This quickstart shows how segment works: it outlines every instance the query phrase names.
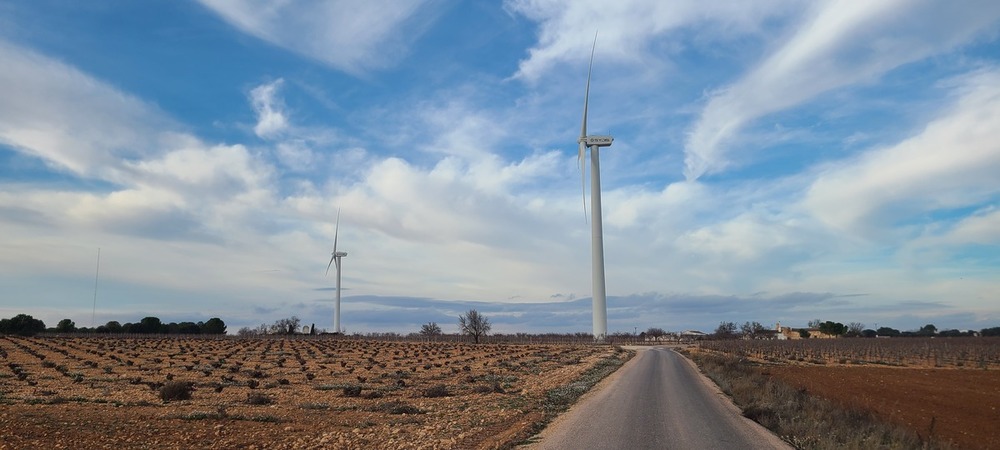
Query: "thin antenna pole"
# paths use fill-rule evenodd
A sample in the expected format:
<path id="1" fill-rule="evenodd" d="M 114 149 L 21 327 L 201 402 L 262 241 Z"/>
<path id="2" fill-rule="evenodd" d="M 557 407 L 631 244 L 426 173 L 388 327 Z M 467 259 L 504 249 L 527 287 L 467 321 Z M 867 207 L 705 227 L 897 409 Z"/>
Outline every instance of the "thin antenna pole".
<path id="1" fill-rule="evenodd" d="M 97 294 L 98 288 L 98 284 L 100 268 L 100 246 L 97 253 L 97 266 L 95 276 L 94 290 L 93 303 L 92 318 L 91 323 L 91 327 L 93 330 L 95 326 L 96 308 Z"/>

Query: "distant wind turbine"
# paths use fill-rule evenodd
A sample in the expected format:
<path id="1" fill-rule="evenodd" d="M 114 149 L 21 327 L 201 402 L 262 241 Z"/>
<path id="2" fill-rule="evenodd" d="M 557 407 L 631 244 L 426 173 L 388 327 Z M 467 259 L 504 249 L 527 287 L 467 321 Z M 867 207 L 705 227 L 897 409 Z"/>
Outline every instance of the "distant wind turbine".
<path id="1" fill-rule="evenodd" d="M 341 315 L 340 305 L 341 303 L 341 259 L 347 256 L 346 252 L 337 251 L 337 246 L 339 231 L 339 223 L 340 211 L 338 208 L 338 213 L 335 232 L 335 240 L 331 259 L 326 270 L 326 275 L 328 275 L 330 267 L 336 262 L 336 292 L 334 318 L 334 333 L 341 333 L 340 321 Z"/>
<path id="2" fill-rule="evenodd" d="M 93 330 L 95 326 L 96 308 L 97 296 L 99 276 L 100 264 L 100 246 L 97 253 L 97 264 L 96 268 L 94 288 L 93 305 L 91 327 Z"/>
<path id="3" fill-rule="evenodd" d="M 585 94 L 581 134 L 578 140 L 579 146 L 578 160 L 581 170 L 581 180 L 584 198 L 584 213 L 586 218 L 586 205 L 585 180 L 586 164 L 584 159 L 586 148 L 590 147 L 591 165 L 591 198 L 592 258 L 592 288 L 593 334 L 596 341 L 603 341 L 607 335 L 607 313 L 603 239 L 600 176 L 599 147 L 610 147 L 614 137 L 607 135 L 587 135 L 587 120 L 589 101 L 589 92 L 594 56 L 596 48 L 597 36 L 596 32 L 591 55 Z"/>

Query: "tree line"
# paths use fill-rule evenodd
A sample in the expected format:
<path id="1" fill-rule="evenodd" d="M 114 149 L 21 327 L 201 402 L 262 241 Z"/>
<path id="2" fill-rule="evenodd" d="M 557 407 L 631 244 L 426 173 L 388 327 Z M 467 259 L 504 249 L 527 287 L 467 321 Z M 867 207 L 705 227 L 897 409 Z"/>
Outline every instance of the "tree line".
<path id="1" fill-rule="evenodd" d="M 47 328 L 43 321 L 26 314 L 20 314 L 8 319 L 0 319 L 0 334 L 13 334 L 25 336 L 29 336 L 41 333 L 83 333 L 106 334 L 196 334 L 217 335 L 226 334 L 226 324 L 222 319 L 214 317 L 202 322 L 176 322 L 164 323 L 157 317 L 146 317 L 135 323 L 128 323 L 122 324 L 117 321 L 110 321 L 105 324 L 93 328 L 83 327 L 78 328 L 73 320 L 67 319 L 61 319 L 55 327 Z"/>
<path id="2" fill-rule="evenodd" d="M 865 324 L 858 322 L 851 322 L 847 324 L 831 321 L 822 321 L 817 319 L 808 322 L 808 327 L 794 330 L 802 338 L 810 338 L 816 332 L 829 336 L 874 338 L 879 337 L 956 337 L 979 336 L 1000 336 L 1000 327 L 985 328 L 977 332 L 969 330 L 964 331 L 955 329 L 938 330 L 934 324 L 927 324 L 917 330 L 902 331 L 889 327 L 880 327 L 876 330 L 867 328 Z M 740 338 L 755 339 L 772 337 L 777 331 L 766 327 L 758 322 L 744 322 L 741 326 L 733 322 L 722 321 L 713 333 L 713 337 L 720 339 L 735 339 Z"/>

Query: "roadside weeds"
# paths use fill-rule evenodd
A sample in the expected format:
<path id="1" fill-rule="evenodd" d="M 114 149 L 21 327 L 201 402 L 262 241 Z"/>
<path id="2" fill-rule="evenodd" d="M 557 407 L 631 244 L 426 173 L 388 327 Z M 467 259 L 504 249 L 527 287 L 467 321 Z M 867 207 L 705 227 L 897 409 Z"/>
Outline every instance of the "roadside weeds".
<path id="1" fill-rule="evenodd" d="M 929 439 L 925 440 L 911 430 L 882 421 L 867 412 L 844 408 L 795 388 L 755 370 L 752 362 L 740 358 L 695 352 L 683 350 L 683 354 L 695 362 L 701 371 L 718 385 L 721 390 L 743 411 L 743 415 L 769 429 L 797 449 L 909 449 L 941 450 L 951 449 L 949 445 Z"/>

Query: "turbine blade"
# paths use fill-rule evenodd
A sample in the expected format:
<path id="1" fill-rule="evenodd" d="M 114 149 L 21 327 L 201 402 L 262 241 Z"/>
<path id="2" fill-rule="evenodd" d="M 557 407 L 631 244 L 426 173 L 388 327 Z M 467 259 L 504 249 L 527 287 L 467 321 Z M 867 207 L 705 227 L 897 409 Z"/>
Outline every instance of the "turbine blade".
<path id="1" fill-rule="evenodd" d="M 596 49 L 597 33 L 595 30 L 595 37 L 592 49 L 585 92 L 585 98 L 581 131 L 581 135 L 580 137 L 581 141 L 585 139 L 587 135 L 587 120 L 589 104 L 589 92 L 594 56 Z"/>
<path id="2" fill-rule="evenodd" d="M 585 219 L 585 223 L 588 223 L 587 215 L 586 194 L 586 164 L 585 157 L 586 153 L 585 148 L 585 144 L 582 140 L 579 144 L 578 162 L 581 172 L 581 191 L 583 203 L 583 210 Z"/>
<path id="3" fill-rule="evenodd" d="M 339 224 L 340 210 L 338 207 L 338 212 L 335 231 L 334 254 L 335 253 L 337 252 L 337 244 L 339 232 Z"/>
<path id="4" fill-rule="evenodd" d="M 589 91 L 597 39 L 598 35 L 596 30 L 592 49 L 588 71 L 588 75 L 585 92 L 585 97 L 580 137 L 579 142 L 578 162 L 581 170 L 581 186 L 583 201 L 585 222 L 588 222 L 587 218 L 586 195 L 586 145 L 589 99 Z"/>
<path id="5" fill-rule="evenodd" d="M 327 268 L 326 269 L 325 276 L 328 275 L 329 271 L 329 270 L 335 259 L 335 253 L 334 256 L 332 256 Z"/>

